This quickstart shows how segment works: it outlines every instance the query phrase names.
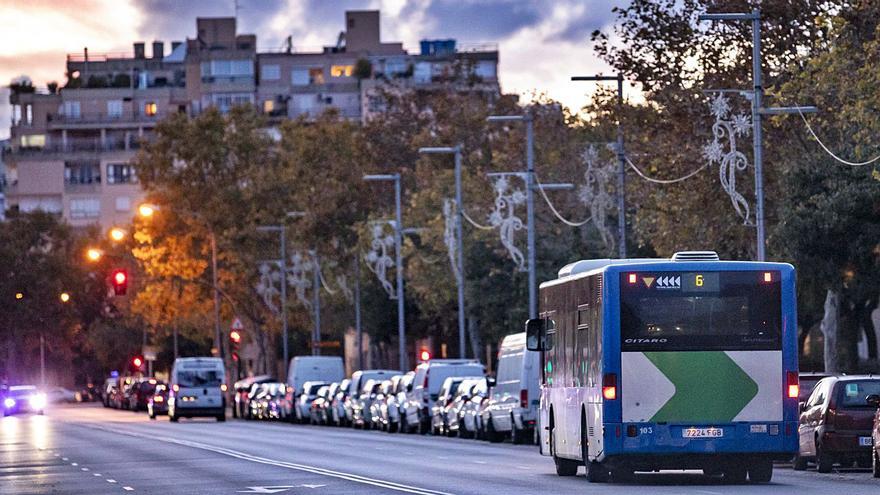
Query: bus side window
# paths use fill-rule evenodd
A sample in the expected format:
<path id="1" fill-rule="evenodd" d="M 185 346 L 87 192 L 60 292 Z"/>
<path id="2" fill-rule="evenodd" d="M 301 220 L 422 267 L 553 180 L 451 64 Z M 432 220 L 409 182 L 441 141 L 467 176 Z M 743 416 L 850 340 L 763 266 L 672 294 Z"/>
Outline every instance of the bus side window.
<path id="1" fill-rule="evenodd" d="M 545 330 L 546 334 L 545 341 L 545 351 L 553 350 L 556 337 L 556 325 L 555 321 L 551 318 L 547 318 L 545 324 Z"/>

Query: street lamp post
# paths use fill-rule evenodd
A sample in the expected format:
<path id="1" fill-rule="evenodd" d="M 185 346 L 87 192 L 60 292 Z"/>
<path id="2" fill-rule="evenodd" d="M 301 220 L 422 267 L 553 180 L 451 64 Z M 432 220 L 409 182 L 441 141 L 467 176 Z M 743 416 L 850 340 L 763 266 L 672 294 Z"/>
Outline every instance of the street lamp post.
<path id="1" fill-rule="evenodd" d="M 618 182 L 617 186 L 618 190 L 617 198 L 618 202 L 618 246 L 619 258 L 623 259 L 627 258 L 626 243 L 625 187 L 626 181 L 626 158 L 624 148 L 624 136 L 622 126 L 623 92 L 623 74 L 619 73 L 615 76 L 576 76 L 570 77 L 572 81 L 617 81 L 617 103 L 618 107 L 617 130 L 617 141 L 616 152 L 618 160 Z"/>
<path id="2" fill-rule="evenodd" d="M 532 115 L 528 113 L 523 115 L 503 116 L 491 116 L 487 117 L 488 122 L 525 122 L 526 126 L 527 153 L 527 169 L 525 174 L 527 213 L 527 238 L 528 264 L 529 318 L 533 319 L 537 317 L 537 300 L 536 267 L 534 211 L 534 132 L 533 128 L 534 120 Z"/>
<path id="3" fill-rule="evenodd" d="M 396 288 L 398 312 L 399 367 L 401 371 L 407 370 L 407 364 L 405 326 L 404 301 L 403 272 L 402 259 L 402 231 L 403 233 L 401 206 L 401 191 L 400 174 L 386 174 L 382 175 L 365 175 L 363 180 L 370 181 L 394 181 L 395 189 L 395 206 L 396 210 L 394 227 L 395 237 L 396 263 Z"/>
<path id="4" fill-rule="evenodd" d="M 279 261 L 281 273 L 281 286 L 280 290 L 283 348 L 284 367 L 288 366 L 289 357 L 288 338 L 287 298 L 287 285 L 286 276 L 287 272 L 286 261 L 287 254 L 286 243 L 286 227 L 282 225 L 258 226 L 257 231 L 265 231 L 278 232 L 280 237 L 280 256 Z"/>
<path id="5" fill-rule="evenodd" d="M 451 147 L 424 147 L 419 149 L 419 153 L 432 154 L 454 154 L 455 198 L 456 207 L 455 222 L 455 230 L 457 251 L 456 255 L 458 314 L 459 346 L 459 358 L 466 358 L 465 335 L 465 317 L 464 284 L 465 278 L 463 256 L 463 248 L 462 217 L 463 213 L 461 168 L 462 164 L 462 144 Z"/>

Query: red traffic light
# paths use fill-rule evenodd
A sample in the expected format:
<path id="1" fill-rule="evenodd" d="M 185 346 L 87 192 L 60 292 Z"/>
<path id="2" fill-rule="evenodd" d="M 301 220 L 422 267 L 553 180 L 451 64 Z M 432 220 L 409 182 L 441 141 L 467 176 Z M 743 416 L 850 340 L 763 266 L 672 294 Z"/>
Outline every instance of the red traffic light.
<path id="1" fill-rule="evenodd" d="M 123 269 L 115 269 L 111 274 L 111 282 L 113 286 L 114 292 L 117 296 L 125 295 L 127 290 L 128 280 L 127 271 Z"/>
<path id="2" fill-rule="evenodd" d="M 138 357 L 134 357 L 136 358 L 133 358 L 132 363 L 136 368 L 140 368 L 143 364 L 143 362 L 142 358 Z"/>
<path id="3" fill-rule="evenodd" d="M 422 349 L 419 354 L 419 359 L 422 361 L 429 361 L 431 358 L 431 353 L 426 349 Z"/>
<path id="4" fill-rule="evenodd" d="M 229 336 L 231 341 L 236 344 L 240 343 L 241 339 L 241 335 L 238 331 L 234 330 L 232 330 Z"/>

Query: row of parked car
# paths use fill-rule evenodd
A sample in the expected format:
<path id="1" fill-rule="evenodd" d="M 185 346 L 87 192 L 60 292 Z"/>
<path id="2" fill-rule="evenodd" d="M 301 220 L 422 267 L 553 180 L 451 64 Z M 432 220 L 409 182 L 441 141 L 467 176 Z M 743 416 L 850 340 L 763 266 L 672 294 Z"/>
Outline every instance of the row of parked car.
<path id="1" fill-rule="evenodd" d="M 533 442 L 539 399 L 538 389 L 540 366 L 538 354 L 525 350 L 525 333 L 505 337 L 500 348 L 497 378 L 487 377 L 484 366 L 476 360 L 435 359 L 419 364 L 414 371 L 405 372 L 384 369 L 355 371 L 351 378 L 345 378 L 341 357 L 299 356 L 291 361 L 286 382 L 280 382 L 268 376 L 251 377 L 234 384 L 233 415 L 247 419 L 276 420 L 398 432 L 432 434 L 501 441 L 509 437 L 516 443 Z"/>
<path id="2" fill-rule="evenodd" d="M 156 419 L 156 416 L 167 414 L 168 385 L 160 380 L 150 377 L 127 377 L 117 378 L 106 379 L 102 402 L 104 407 L 135 411 L 146 411 L 151 419 Z"/>

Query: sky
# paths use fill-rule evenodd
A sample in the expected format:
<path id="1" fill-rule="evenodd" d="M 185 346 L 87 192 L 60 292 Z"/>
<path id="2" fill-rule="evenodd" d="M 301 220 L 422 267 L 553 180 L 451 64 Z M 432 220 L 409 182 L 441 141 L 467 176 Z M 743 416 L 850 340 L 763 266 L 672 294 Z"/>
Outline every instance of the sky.
<path id="1" fill-rule="evenodd" d="M 0 31 L 0 97 L 0 139 L 8 137 L 11 114 L 6 85 L 17 76 L 26 75 L 40 88 L 50 81 L 63 83 L 66 53 L 81 53 L 85 46 L 92 53 L 119 52 L 132 53 L 132 42 L 162 40 L 168 49 L 171 41 L 194 37 L 196 17 L 233 16 L 238 4 L 238 32 L 257 35 L 258 50 L 276 50 L 281 48 L 285 37 L 291 36 L 295 47 L 318 47 L 334 44 L 340 31 L 344 29 L 345 10 L 380 9 L 382 42 L 402 42 L 410 52 L 417 51 L 420 39 L 456 38 L 459 43 L 497 43 L 499 47 L 499 77 L 503 92 L 522 94 L 526 102 L 535 93 L 544 93 L 573 109 L 583 107 L 591 83 L 571 83 L 570 76 L 614 72 L 596 57 L 590 42 L 590 33 L 597 29 L 608 31 L 614 19 L 613 6 L 628 3 L 624 0 L 51 0 L 0 0 L 0 15 L 4 26 Z"/>

